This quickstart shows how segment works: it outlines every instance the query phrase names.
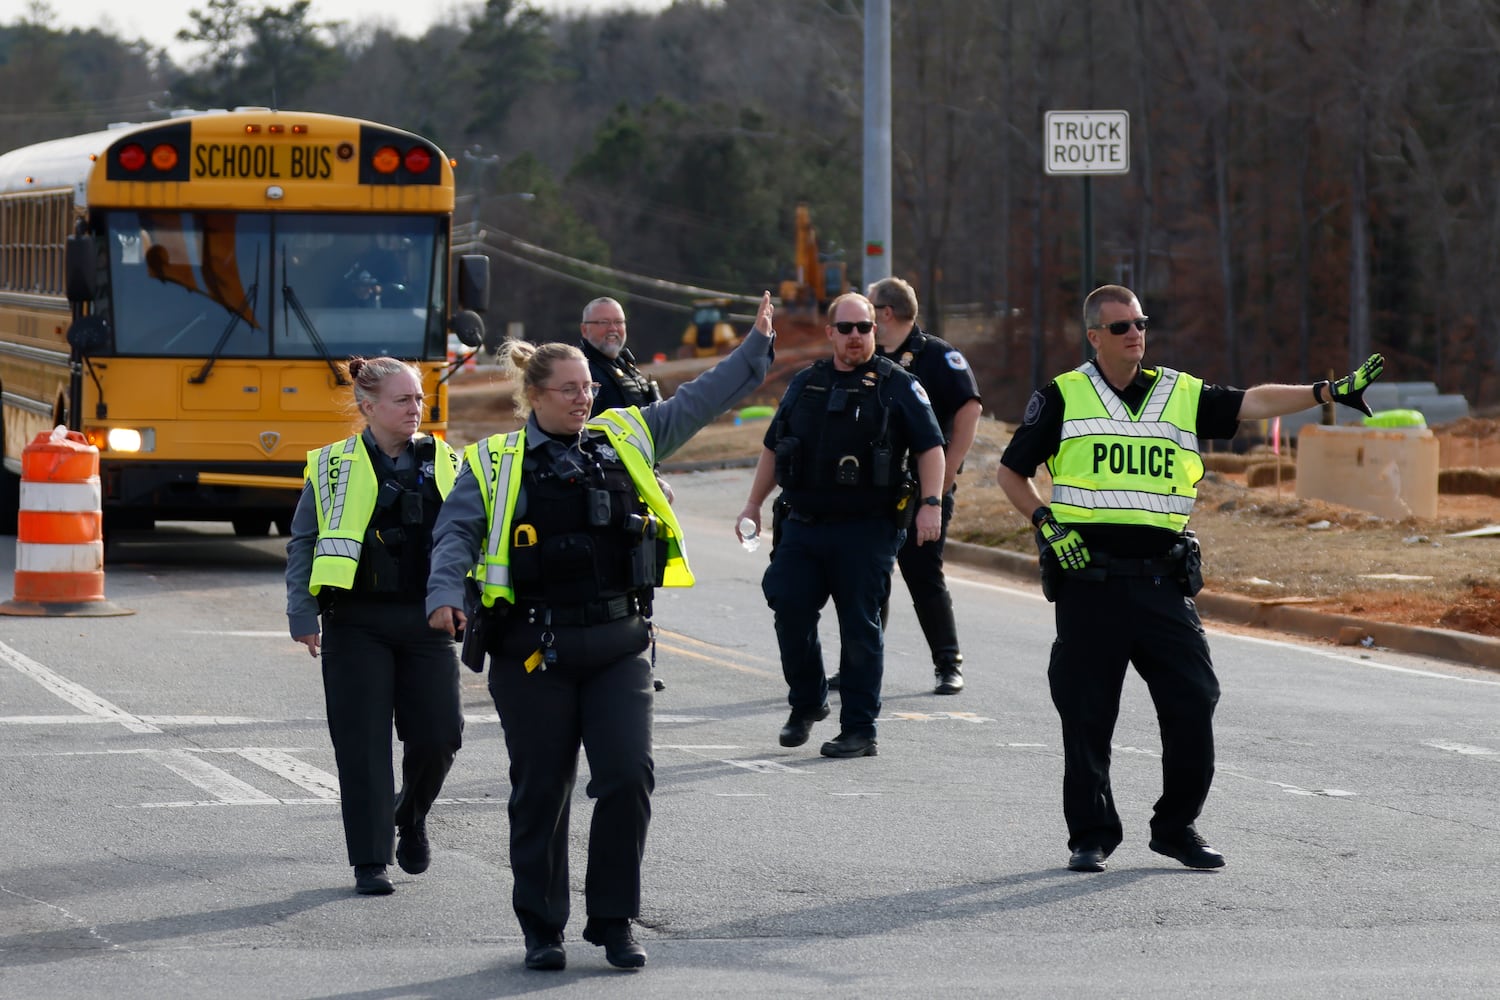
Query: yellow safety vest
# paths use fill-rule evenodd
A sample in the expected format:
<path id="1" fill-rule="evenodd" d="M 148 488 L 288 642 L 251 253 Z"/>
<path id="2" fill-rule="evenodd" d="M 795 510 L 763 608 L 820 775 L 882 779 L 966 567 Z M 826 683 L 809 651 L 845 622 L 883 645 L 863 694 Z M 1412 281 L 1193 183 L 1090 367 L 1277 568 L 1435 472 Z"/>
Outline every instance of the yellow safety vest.
<path id="1" fill-rule="evenodd" d="M 482 604 L 491 608 L 498 599 L 513 604 L 516 599 L 509 566 L 513 516 L 520 487 L 525 446 L 525 429 L 506 434 L 498 434 L 466 447 L 463 457 L 479 485 L 485 506 L 488 528 L 482 559 L 474 574 L 481 586 Z M 637 406 L 606 410 L 588 423 L 585 428 L 605 433 L 640 496 L 658 522 L 658 538 L 667 542 L 668 556 L 664 572 L 664 587 L 690 587 L 696 582 L 687 561 L 681 527 L 655 476 L 654 443 Z M 505 492 L 504 508 L 497 508 L 496 500 L 503 484 Z"/>
<path id="2" fill-rule="evenodd" d="M 1051 508 L 1060 523 L 1136 525 L 1182 531 L 1191 514 L 1204 468 L 1196 432 L 1197 406 L 1204 382 L 1195 377 L 1164 367 L 1155 370 L 1155 383 L 1135 416 L 1090 363 L 1056 378 L 1065 405 L 1058 452 L 1046 463 L 1054 480 Z"/>
<path id="3" fill-rule="evenodd" d="M 356 435 L 308 453 L 304 476 L 313 489 L 318 521 L 318 531 L 309 583 L 309 591 L 315 596 L 324 585 L 352 590 L 366 531 L 375 510 L 379 482 L 361 435 Z M 455 481 L 459 456 L 444 440 L 435 439 L 434 480 L 440 496 L 446 498 Z"/>

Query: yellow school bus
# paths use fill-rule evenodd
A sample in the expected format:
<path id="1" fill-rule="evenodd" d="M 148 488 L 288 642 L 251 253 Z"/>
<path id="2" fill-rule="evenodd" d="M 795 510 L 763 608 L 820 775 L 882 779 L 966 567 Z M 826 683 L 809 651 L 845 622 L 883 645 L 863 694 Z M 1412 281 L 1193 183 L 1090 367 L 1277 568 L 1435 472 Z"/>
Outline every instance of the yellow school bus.
<path id="1" fill-rule="evenodd" d="M 107 527 L 147 527 L 159 520 L 229 521 L 239 535 L 264 535 L 274 523 L 285 534 L 298 494 L 306 454 L 357 427 L 340 361 L 352 356 L 391 356 L 419 363 L 429 401 L 424 431 L 442 435 L 447 419 L 448 334 L 479 346 L 489 294 L 487 257 L 465 255 L 449 268 L 454 182 L 451 162 L 430 140 L 383 124 L 317 113 L 241 109 L 195 113 L 37 144 L 0 154 L 0 531 L 15 531 L 21 453 L 26 444 L 59 424 L 81 432 L 100 449 L 102 502 Z"/>

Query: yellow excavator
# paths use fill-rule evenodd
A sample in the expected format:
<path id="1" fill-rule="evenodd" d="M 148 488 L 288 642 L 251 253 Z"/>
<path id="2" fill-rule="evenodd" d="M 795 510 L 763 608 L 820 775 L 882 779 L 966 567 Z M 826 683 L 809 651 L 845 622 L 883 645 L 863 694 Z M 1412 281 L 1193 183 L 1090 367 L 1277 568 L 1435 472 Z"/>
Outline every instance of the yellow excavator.
<path id="1" fill-rule="evenodd" d="M 831 300 L 849 290 L 846 264 L 839 253 L 822 253 L 819 248 L 816 229 L 812 226 L 810 208 L 806 203 L 799 203 L 796 208 L 795 263 L 795 277 L 781 281 L 780 296 L 783 305 L 788 311 L 817 316 Z"/>

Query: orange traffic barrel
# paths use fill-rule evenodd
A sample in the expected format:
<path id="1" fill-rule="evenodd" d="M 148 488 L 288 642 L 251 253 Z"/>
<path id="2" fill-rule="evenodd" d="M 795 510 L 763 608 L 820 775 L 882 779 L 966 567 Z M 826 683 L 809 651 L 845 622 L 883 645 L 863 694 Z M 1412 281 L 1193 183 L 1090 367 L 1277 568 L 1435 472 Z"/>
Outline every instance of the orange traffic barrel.
<path id="1" fill-rule="evenodd" d="M 98 450 L 81 435 L 59 426 L 48 434 L 40 434 L 23 449 L 17 532 L 14 600 L 0 604 L 0 614 L 30 616 L 106 616 L 133 614 L 106 601 L 104 589 L 102 516 Z"/>

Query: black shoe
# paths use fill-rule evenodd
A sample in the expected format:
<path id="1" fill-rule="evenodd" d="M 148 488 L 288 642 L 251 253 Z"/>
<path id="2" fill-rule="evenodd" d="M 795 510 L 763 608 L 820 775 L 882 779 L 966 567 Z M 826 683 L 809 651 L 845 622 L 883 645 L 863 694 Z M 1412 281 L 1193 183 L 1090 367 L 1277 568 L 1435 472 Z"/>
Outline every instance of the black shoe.
<path id="1" fill-rule="evenodd" d="M 828 689 L 836 691 L 841 689 L 841 672 L 836 672 L 828 677 L 827 682 Z"/>
<path id="2" fill-rule="evenodd" d="M 1219 868 L 1225 866 L 1225 858 L 1221 853 L 1211 847 L 1195 830 L 1189 829 L 1186 833 L 1172 838 L 1153 836 L 1148 845 L 1152 851 L 1170 857 L 1191 868 L 1204 870 Z"/>
<path id="3" fill-rule="evenodd" d="M 354 867 L 357 894 L 370 895 L 387 895 L 393 893 L 394 888 L 386 873 L 387 869 L 385 864 L 362 864 Z"/>
<path id="4" fill-rule="evenodd" d="M 659 692 L 664 691 L 666 687 L 665 682 L 658 678 L 653 678 L 653 687 L 654 691 Z"/>
<path id="5" fill-rule="evenodd" d="M 1102 872 L 1106 869 L 1105 852 L 1099 847 L 1080 847 L 1072 851 L 1067 866 L 1069 870 L 1083 872 Z"/>
<path id="6" fill-rule="evenodd" d="M 835 758 L 850 758 L 878 755 L 878 744 L 874 737 L 841 732 L 836 738 L 823 744 L 819 751 L 823 756 Z"/>
<path id="7" fill-rule="evenodd" d="M 589 917 L 582 934 L 584 941 L 604 947 L 607 961 L 617 968 L 635 969 L 645 966 L 648 954 L 634 938 L 630 918 L 597 918 Z"/>
<path id="8" fill-rule="evenodd" d="M 420 820 L 411 825 L 398 828 L 398 840 L 395 852 L 396 861 L 404 872 L 415 875 L 423 873 L 428 869 L 431 859 L 430 848 L 425 826 L 425 820 Z"/>
<path id="9" fill-rule="evenodd" d="M 957 665 L 938 668 L 935 672 L 936 682 L 934 693 L 942 695 L 951 695 L 959 693 L 963 688 L 965 682 Z"/>
<path id="10" fill-rule="evenodd" d="M 826 719 L 830 713 L 829 705 L 825 704 L 809 715 L 800 714 L 796 709 L 791 711 L 787 722 L 780 731 L 779 742 L 784 747 L 795 747 L 803 745 L 809 738 L 813 723 Z"/>
<path id="11" fill-rule="evenodd" d="M 528 944 L 523 965 L 529 970 L 552 971 L 563 970 L 566 966 L 566 954 L 562 941 L 549 941 Z"/>

